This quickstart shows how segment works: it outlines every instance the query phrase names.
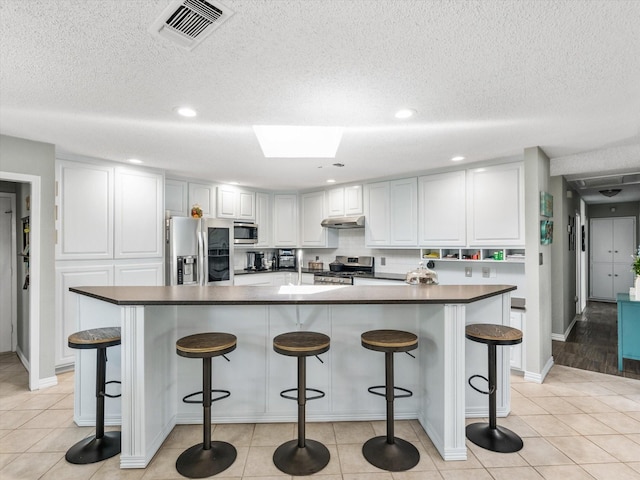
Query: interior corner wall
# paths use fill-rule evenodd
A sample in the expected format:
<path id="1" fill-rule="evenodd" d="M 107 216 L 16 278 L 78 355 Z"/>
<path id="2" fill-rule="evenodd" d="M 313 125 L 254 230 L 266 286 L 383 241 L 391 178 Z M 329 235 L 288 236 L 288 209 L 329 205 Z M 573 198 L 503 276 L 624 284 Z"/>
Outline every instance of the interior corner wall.
<path id="1" fill-rule="evenodd" d="M 40 177 L 41 189 L 41 220 L 40 229 L 41 247 L 39 269 L 41 278 L 31 278 L 31 284 L 38 282 L 40 293 L 40 319 L 35 319 L 39 324 L 40 331 L 39 336 L 40 341 L 39 358 L 39 379 L 45 379 L 55 377 L 54 359 L 54 344 L 52 340 L 55 335 L 55 299 L 54 295 L 55 273 L 54 249 L 55 233 L 54 215 L 55 159 L 55 145 L 43 143 L 4 135 L 0 135 L 0 171 Z"/>
<path id="2" fill-rule="evenodd" d="M 23 356 L 28 359 L 31 358 L 29 341 L 30 327 L 29 321 L 30 317 L 30 289 L 24 289 L 23 287 L 27 270 L 27 265 L 20 256 L 17 263 L 17 285 L 16 289 L 17 293 L 17 347 Z M 27 183 L 16 183 L 17 196 L 16 230 L 17 234 L 16 245 L 18 252 L 24 248 L 22 234 L 22 218 L 29 215 L 29 211 L 26 210 L 26 198 L 31 195 L 31 185 Z"/>
<path id="3" fill-rule="evenodd" d="M 526 287 L 526 320 L 523 338 L 526 348 L 525 379 L 541 382 L 552 364 L 551 321 L 551 300 L 552 296 L 551 279 L 551 246 L 540 244 L 540 222 L 543 218 L 540 214 L 540 191 L 549 192 L 550 174 L 550 160 L 538 146 L 524 149 L 525 193 L 525 246 L 526 250 L 525 265 Z"/>
<path id="4" fill-rule="evenodd" d="M 550 192 L 553 196 L 554 200 L 553 206 L 554 234 L 551 246 L 551 288 L 553 295 L 551 300 L 552 306 L 552 334 L 564 337 L 576 314 L 576 248 L 580 250 L 580 226 L 575 225 L 575 215 L 580 212 L 580 199 L 578 193 L 570 188 L 565 178 L 561 176 L 550 177 Z M 570 251 L 570 241 L 568 228 L 571 221 L 574 229 L 575 241 Z M 567 198 L 567 192 L 571 192 L 571 197 Z"/>

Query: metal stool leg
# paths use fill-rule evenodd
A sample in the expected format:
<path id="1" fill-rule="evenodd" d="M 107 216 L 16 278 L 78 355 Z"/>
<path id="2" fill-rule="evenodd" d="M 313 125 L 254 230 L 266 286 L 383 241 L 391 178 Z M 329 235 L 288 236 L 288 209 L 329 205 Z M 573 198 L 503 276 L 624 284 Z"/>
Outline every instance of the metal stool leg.
<path id="1" fill-rule="evenodd" d="M 389 471 L 404 471 L 414 467 L 419 462 L 420 456 L 416 447 L 408 441 L 395 437 L 394 432 L 394 400 L 395 396 L 393 352 L 385 352 L 385 386 L 387 435 L 375 437 L 368 440 L 363 446 L 362 451 L 364 456 L 369 463 L 379 468 Z"/>
<path id="2" fill-rule="evenodd" d="M 297 391 L 298 413 L 298 438 L 284 443 L 277 448 L 273 456 L 273 462 L 279 470 L 290 475 L 310 475 L 321 470 L 330 462 L 330 451 L 320 442 L 306 438 L 305 432 L 306 412 L 306 357 L 301 355 L 298 359 L 298 384 Z"/>
<path id="3" fill-rule="evenodd" d="M 189 478 L 202 478 L 212 476 L 225 470 L 231 466 L 237 457 L 237 452 L 234 446 L 226 442 L 211 440 L 211 406 L 212 402 L 211 391 L 211 369 L 212 361 L 211 357 L 204 357 L 203 363 L 203 443 L 197 444 L 184 451 L 178 458 L 176 462 L 176 469 L 182 475 Z"/>
<path id="4" fill-rule="evenodd" d="M 470 441 L 479 446 L 491 451 L 503 453 L 512 453 L 521 450 L 523 446 L 523 441 L 517 434 L 507 428 L 498 426 L 496 421 L 497 413 L 496 403 L 497 369 L 497 356 L 495 344 L 488 344 L 488 373 L 489 395 L 489 423 L 477 423 L 471 424 L 466 427 L 466 436 Z"/>
<path id="5" fill-rule="evenodd" d="M 96 431 L 95 436 L 86 438 L 77 443 L 67 451 L 65 458 L 69 463 L 78 464 L 86 464 L 95 463 L 112 457 L 120 453 L 121 449 L 121 432 L 118 431 L 104 432 L 104 403 L 106 379 L 106 347 L 99 347 L 97 351 L 96 386 Z"/>

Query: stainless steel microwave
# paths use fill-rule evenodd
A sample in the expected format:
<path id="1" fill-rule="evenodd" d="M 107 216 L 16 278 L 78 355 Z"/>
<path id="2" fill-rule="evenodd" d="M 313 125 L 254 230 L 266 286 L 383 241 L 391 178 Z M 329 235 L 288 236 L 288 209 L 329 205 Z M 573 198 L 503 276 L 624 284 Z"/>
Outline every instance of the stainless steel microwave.
<path id="1" fill-rule="evenodd" d="M 256 244 L 258 241 L 258 226 L 257 224 L 241 222 L 234 222 L 234 244 Z"/>

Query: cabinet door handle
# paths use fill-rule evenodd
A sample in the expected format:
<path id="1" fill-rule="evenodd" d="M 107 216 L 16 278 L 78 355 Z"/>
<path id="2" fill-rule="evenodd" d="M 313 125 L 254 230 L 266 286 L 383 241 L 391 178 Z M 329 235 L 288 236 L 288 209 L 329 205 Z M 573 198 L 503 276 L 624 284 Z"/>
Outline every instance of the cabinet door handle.
<path id="1" fill-rule="evenodd" d="M 618 277 L 618 274 L 613 275 L 616 277 Z"/>
<path id="2" fill-rule="evenodd" d="M 609 274 L 607 275 L 610 277 L 613 275 Z"/>

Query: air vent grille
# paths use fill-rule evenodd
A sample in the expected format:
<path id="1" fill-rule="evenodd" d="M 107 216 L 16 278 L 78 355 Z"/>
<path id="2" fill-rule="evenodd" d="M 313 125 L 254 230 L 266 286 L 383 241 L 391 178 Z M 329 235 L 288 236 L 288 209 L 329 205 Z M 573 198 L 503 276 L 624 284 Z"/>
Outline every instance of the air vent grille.
<path id="1" fill-rule="evenodd" d="M 176 0 L 167 7 L 149 29 L 153 35 L 168 39 L 187 49 L 191 50 L 232 15 L 234 12 L 216 1 L 215 5 L 211 2 L 203 0 Z"/>
<path id="2" fill-rule="evenodd" d="M 173 14 L 166 22 L 166 25 L 183 34 L 194 39 L 208 27 L 219 19 L 223 15 L 223 11 L 208 3 L 202 0 L 186 0 Z"/>

